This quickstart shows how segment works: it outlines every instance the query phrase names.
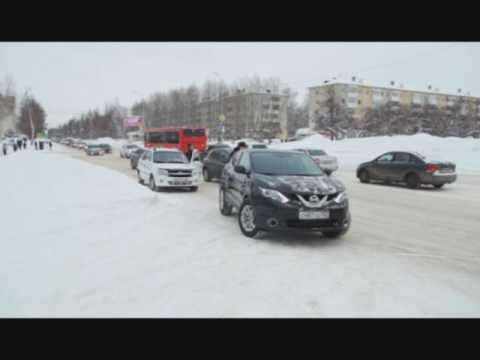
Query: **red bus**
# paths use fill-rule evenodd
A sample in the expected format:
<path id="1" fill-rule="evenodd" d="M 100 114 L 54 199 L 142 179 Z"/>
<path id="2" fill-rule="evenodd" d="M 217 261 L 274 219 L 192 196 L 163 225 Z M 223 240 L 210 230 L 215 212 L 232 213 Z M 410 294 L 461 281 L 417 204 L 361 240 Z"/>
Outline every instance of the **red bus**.
<path id="1" fill-rule="evenodd" d="M 147 128 L 144 132 L 144 145 L 148 148 L 162 147 L 169 148 L 177 148 L 183 152 L 186 153 L 188 149 L 188 145 L 192 143 L 193 148 L 201 152 L 204 151 L 207 145 L 207 130 L 204 128 L 176 127 L 170 127 L 166 128 Z"/>

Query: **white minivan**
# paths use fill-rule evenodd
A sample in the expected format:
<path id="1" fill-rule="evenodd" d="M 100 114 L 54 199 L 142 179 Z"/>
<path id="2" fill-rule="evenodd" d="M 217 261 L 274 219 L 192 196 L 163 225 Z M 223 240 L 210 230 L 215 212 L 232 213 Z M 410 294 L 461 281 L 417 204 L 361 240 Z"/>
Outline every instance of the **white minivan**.
<path id="1" fill-rule="evenodd" d="M 161 188 L 176 188 L 181 187 L 196 191 L 201 181 L 201 169 L 196 162 L 197 157 L 193 155 L 191 163 L 187 158 L 179 149 L 159 148 L 157 149 L 147 149 L 138 162 L 137 171 L 138 179 L 141 184 L 148 184 L 153 191 L 157 191 Z"/>

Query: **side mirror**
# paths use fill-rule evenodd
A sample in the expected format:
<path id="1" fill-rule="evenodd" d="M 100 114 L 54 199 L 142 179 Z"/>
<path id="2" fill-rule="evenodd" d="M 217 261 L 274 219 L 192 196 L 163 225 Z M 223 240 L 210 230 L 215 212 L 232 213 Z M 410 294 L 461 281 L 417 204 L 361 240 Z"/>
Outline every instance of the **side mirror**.
<path id="1" fill-rule="evenodd" d="M 236 165 L 234 168 L 235 172 L 239 173 L 240 174 L 247 174 L 247 172 L 244 166 Z"/>

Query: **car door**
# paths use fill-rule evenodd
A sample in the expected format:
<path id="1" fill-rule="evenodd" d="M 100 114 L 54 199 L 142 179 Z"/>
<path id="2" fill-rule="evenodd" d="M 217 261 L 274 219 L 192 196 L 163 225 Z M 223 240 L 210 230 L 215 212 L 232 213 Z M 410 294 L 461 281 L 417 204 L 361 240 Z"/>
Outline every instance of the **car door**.
<path id="1" fill-rule="evenodd" d="M 207 156 L 205 161 L 205 165 L 208 171 L 210 177 L 214 178 L 218 178 L 220 175 L 218 170 L 219 154 L 218 150 L 211 150 Z"/>
<path id="2" fill-rule="evenodd" d="M 149 151 L 145 151 L 139 161 L 137 166 L 141 177 L 142 179 L 146 179 L 146 168 L 148 160 L 148 154 L 151 152 Z"/>
<path id="3" fill-rule="evenodd" d="M 218 150 L 212 150 L 208 157 L 208 170 L 212 177 L 217 178 L 217 179 L 221 177 L 223 169 L 225 165 L 228 160 L 228 152 L 224 150 L 220 149 L 216 149 Z"/>
<path id="4" fill-rule="evenodd" d="M 410 154 L 401 152 L 394 153 L 394 158 L 390 168 L 392 168 L 391 173 L 391 180 L 396 181 L 402 181 L 405 177 L 409 170 L 413 168 L 411 156 Z"/>
<path id="5" fill-rule="evenodd" d="M 391 175 L 393 158 L 394 158 L 394 153 L 387 153 L 382 155 L 373 161 L 369 168 L 369 172 L 371 177 L 375 179 L 382 180 L 389 180 Z"/>
<path id="6" fill-rule="evenodd" d="M 218 156 L 216 164 L 217 167 L 216 172 L 216 177 L 219 178 L 221 177 L 223 170 L 225 166 L 228 161 L 229 157 L 229 151 L 224 149 L 220 149 L 219 151 L 218 149 Z"/>
<path id="7" fill-rule="evenodd" d="M 250 162 L 249 153 L 245 151 L 240 151 L 239 157 L 234 167 L 237 165 L 242 166 L 247 170 L 247 174 L 237 173 L 234 168 L 233 174 L 232 187 L 232 193 L 235 198 L 235 204 L 239 207 L 243 201 L 243 200 L 250 171 Z"/>
<path id="8" fill-rule="evenodd" d="M 236 164 L 237 165 L 241 155 L 242 155 L 242 151 L 237 151 L 232 157 L 230 161 L 226 165 L 221 177 L 221 181 L 223 184 L 226 191 L 226 195 L 235 207 L 240 207 L 238 194 L 235 188 L 235 181 L 236 173 L 234 168 Z"/>

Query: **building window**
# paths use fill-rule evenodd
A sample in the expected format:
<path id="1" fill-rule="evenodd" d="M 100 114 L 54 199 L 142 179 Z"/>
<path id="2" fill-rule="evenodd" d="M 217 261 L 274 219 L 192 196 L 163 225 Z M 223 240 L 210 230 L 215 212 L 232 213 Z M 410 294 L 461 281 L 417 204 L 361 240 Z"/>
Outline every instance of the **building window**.
<path id="1" fill-rule="evenodd" d="M 279 110 L 280 109 L 280 105 L 273 105 L 272 108 L 274 110 Z"/>
<path id="2" fill-rule="evenodd" d="M 279 102 L 280 101 L 280 97 L 278 96 L 272 96 L 271 99 L 273 102 Z"/>

